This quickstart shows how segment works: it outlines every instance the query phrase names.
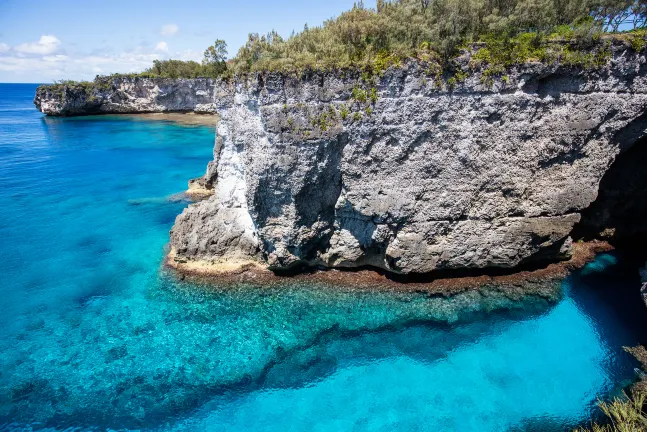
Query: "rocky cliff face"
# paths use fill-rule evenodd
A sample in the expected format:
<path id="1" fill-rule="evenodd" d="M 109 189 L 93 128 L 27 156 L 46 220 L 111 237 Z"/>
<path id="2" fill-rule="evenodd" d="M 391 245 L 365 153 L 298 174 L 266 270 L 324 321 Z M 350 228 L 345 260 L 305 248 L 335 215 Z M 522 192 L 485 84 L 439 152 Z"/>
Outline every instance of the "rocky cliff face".
<path id="1" fill-rule="evenodd" d="M 42 86 L 37 89 L 34 103 L 39 110 L 46 114 L 54 116 L 72 116 L 94 114 L 167 112 L 183 112 L 214 113 L 216 109 L 214 91 L 216 87 L 212 79 L 117 78 L 106 77 L 100 78 L 90 85 Z"/>
<path id="2" fill-rule="evenodd" d="M 645 134 L 647 127 L 647 72 L 644 55 L 618 43 L 611 47 L 612 57 L 606 67 L 595 69 L 533 63 L 515 67 L 493 79 L 482 69 L 471 70 L 463 81 L 442 79 L 417 62 L 389 70 L 380 77 L 363 81 L 360 77 L 341 73 L 315 74 L 298 78 L 269 73 L 242 82 L 199 81 L 205 98 L 198 105 L 193 97 L 176 96 L 152 81 L 124 83 L 121 90 L 98 108 L 101 112 L 133 109 L 137 106 L 162 110 L 193 106 L 217 111 L 220 117 L 213 157 L 201 182 L 216 193 L 208 199 L 189 206 L 177 219 L 171 233 L 170 264 L 188 270 L 227 271 L 252 262 L 278 271 L 303 264 L 330 267 L 372 266 L 398 273 L 423 273 L 446 269 L 513 267 L 536 260 L 554 260 L 570 255 L 570 235 L 581 214 L 597 197 L 599 182 L 616 157 Z M 41 95 L 39 105 L 46 112 L 73 112 Z M 178 95 L 193 94 L 197 81 L 181 81 Z M 467 72 L 468 53 L 458 61 Z"/>

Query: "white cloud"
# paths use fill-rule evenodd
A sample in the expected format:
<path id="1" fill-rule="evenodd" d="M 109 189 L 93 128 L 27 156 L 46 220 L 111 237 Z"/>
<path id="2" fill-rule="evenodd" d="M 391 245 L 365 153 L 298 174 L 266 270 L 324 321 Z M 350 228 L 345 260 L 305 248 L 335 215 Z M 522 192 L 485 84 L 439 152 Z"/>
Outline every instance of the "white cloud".
<path id="1" fill-rule="evenodd" d="M 199 51 L 190 49 L 175 52 L 171 57 L 174 59 L 186 61 L 190 60 L 200 62 L 203 57 L 203 51 Z"/>
<path id="2" fill-rule="evenodd" d="M 164 52 L 168 52 L 168 45 L 165 41 L 161 41 L 156 45 L 155 50 L 157 51 Z"/>
<path id="3" fill-rule="evenodd" d="M 4 43 L 0 43 L 0 53 L 9 51 L 10 47 L 10 46 Z"/>
<path id="4" fill-rule="evenodd" d="M 52 53 L 58 49 L 58 47 L 61 43 L 59 39 L 55 36 L 51 35 L 44 35 L 40 37 L 39 42 L 25 43 L 21 44 L 15 47 L 15 51 L 28 54 L 38 54 L 43 55 Z"/>
<path id="5" fill-rule="evenodd" d="M 76 57 L 58 55 L 33 57 L 28 57 L 17 55 L 0 55 L 0 81 L 44 82 L 62 79 L 91 80 L 98 74 L 109 73 L 120 73 L 141 72 L 152 65 L 153 60 L 167 57 L 166 53 L 123 53 L 112 55 L 83 55 Z"/>
<path id="6" fill-rule="evenodd" d="M 60 55 L 44 56 L 43 56 L 42 60 L 49 62 L 60 62 L 68 60 L 69 57 L 65 55 L 62 55 L 58 54 Z"/>
<path id="7" fill-rule="evenodd" d="M 171 36 L 176 34 L 179 30 L 179 26 L 175 24 L 166 24 L 161 27 L 161 29 L 160 34 L 164 36 Z"/>
<path id="8" fill-rule="evenodd" d="M 67 52 L 66 55 L 60 54 L 38 55 L 27 55 L 11 50 L 0 55 L 0 82 L 49 82 L 62 79 L 85 80 L 92 80 L 98 74 L 141 72 L 152 66 L 154 60 L 172 58 L 186 60 L 200 60 L 202 52 L 195 50 L 176 51 L 172 53 L 168 51 L 168 44 L 155 46 L 139 46 L 130 51 L 115 53 L 105 50 L 88 53 L 81 53 Z"/>

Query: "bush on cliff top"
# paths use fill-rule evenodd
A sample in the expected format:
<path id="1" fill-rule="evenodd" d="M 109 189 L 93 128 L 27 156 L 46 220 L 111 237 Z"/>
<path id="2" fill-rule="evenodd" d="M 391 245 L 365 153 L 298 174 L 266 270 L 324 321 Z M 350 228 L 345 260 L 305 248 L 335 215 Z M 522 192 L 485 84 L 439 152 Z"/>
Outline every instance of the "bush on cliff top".
<path id="1" fill-rule="evenodd" d="M 275 32 L 266 35 L 250 34 L 247 42 L 229 63 L 230 72 L 236 74 L 270 70 L 290 71 L 311 68 L 319 69 L 353 67 L 373 67 L 434 53 L 444 60 L 450 59 L 460 47 L 470 42 L 500 40 L 513 40 L 521 34 L 533 33 L 539 39 L 546 39 L 557 33 L 562 39 L 589 40 L 602 31 L 617 31 L 620 24 L 630 18 L 636 29 L 645 26 L 645 0 L 396 0 L 390 1 L 378 0 L 375 9 L 364 8 L 361 2 L 336 18 L 328 20 L 320 27 L 308 28 L 285 39 Z"/>
<path id="2" fill-rule="evenodd" d="M 350 10 L 318 27 L 308 28 L 285 39 L 273 31 L 266 35 L 250 34 L 247 42 L 232 59 L 226 62 L 226 44 L 220 40 L 206 50 L 203 62 L 172 60 L 156 60 L 152 67 L 141 73 L 112 76 L 182 78 L 230 76 L 265 71 L 295 72 L 310 69 L 321 70 L 353 68 L 375 73 L 409 58 L 417 59 L 436 64 L 439 70 L 448 65 L 460 48 L 476 41 L 486 44 L 474 58 L 492 66 L 488 70 L 493 74 L 507 66 L 531 60 L 555 61 L 584 66 L 594 66 L 607 62 L 604 53 L 588 53 L 592 41 L 596 41 L 604 31 L 616 32 L 623 22 L 639 31 L 621 34 L 637 50 L 645 47 L 644 29 L 647 22 L 647 0 L 377 0 L 375 9 L 364 7 L 361 1 Z"/>

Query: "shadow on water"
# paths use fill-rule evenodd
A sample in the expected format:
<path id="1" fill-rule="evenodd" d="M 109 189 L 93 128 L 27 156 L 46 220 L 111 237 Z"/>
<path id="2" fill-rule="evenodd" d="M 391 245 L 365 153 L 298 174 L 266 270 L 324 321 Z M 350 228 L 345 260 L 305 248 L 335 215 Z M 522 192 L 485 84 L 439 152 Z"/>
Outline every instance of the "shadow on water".
<path id="1" fill-rule="evenodd" d="M 488 308 L 462 315 L 458 321 L 452 324 L 431 318 L 421 318 L 415 314 L 404 314 L 376 326 L 370 323 L 333 321 L 287 347 L 280 341 L 282 335 L 268 333 L 266 343 L 273 347 L 257 368 L 241 374 L 237 380 L 212 380 L 208 382 L 193 382 L 189 379 L 174 380 L 172 370 L 149 377 L 144 373 L 115 381 L 110 393 L 95 396 L 111 403 L 102 409 L 65 402 L 76 397 L 70 390 L 52 385 L 45 379 L 24 382 L 13 387 L 10 396 L 16 410 L 0 421 L 30 417 L 30 411 L 59 401 L 69 408 L 52 412 L 43 426 L 59 427 L 63 425 L 105 428 L 153 428 L 196 415 L 206 404 L 212 410 L 257 391 L 300 389 L 324 381 L 344 368 L 374 364 L 388 358 L 407 357 L 424 364 L 439 362 L 456 350 L 469 350 L 471 346 L 486 338 L 504 333 L 517 324 L 539 320 L 557 307 L 542 299 L 530 298 L 510 308 Z M 567 300 L 574 302 L 581 313 L 589 317 L 601 339 L 610 341 L 613 346 L 632 345 L 646 340 L 647 314 L 639 296 L 635 263 L 616 255 L 601 255 L 594 263 L 566 280 Z M 253 294 L 244 294 L 244 289 L 231 293 L 225 292 L 178 295 L 178 290 L 185 291 L 192 288 L 167 281 L 161 292 L 165 302 L 173 302 L 183 320 L 196 320 L 209 326 L 221 318 L 234 322 L 250 311 L 261 309 L 271 317 L 271 308 L 286 309 L 296 321 L 316 319 L 317 313 L 326 314 L 326 310 L 317 311 L 321 295 L 330 297 L 324 301 L 335 309 L 348 310 L 366 307 L 355 298 L 313 291 L 312 287 L 303 289 L 310 292 L 303 298 L 303 291 L 263 292 L 252 286 Z M 563 430 L 565 420 L 543 416 L 538 418 L 527 418 L 512 431 Z M 128 360 L 129 349 L 126 345 L 114 345 L 105 355 L 105 363 Z M 624 352 L 613 352 L 613 356 L 625 356 L 613 382 L 619 382 L 631 375 L 632 362 Z M 269 322 L 260 320 L 257 325 L 274 327 L 293 324 L 282 322 L 282 316 L 278 314 Z M 374 307 L 376 315 L 389 306 L 387 302 Z M 491 379 L 506 381 L 501 370 Z M 211 367 L 218 367 L 218 357 L 210 359 Z M 244 364 L 248 359 L 241 357 L 235 360 Z M 160 325 L 151 323 L 148 332 Z M 205 309 L 196 309 L 199 304 L 206 305 Z M 236 330 L 243 333 L 250 329 L 241 328 Z M 219 304 L 216 308 L 208 305 L 212 302 Z"/>
<path id="2" fill-rule="evenodd" d="M 0 424 L 10 419 L 30 418 L 34 409 L 38 410 L 52 402 L 64 404 L 68 409 L 53 411 L 42 426 L 59 427 L 63 425 L 105 428 L 127 428 L 158 427 L 171 421 L 190 416 L 206 402 L 226 403 L 257 390 L 300 388 L 325 379 L 342 367 L 372 363 L 381 359 L 396 356 L 405 356 L 427 363 L 438 361 L 453 350 L 470 344 L 487 335 L 503 331 L 512 323 L 533 319 L 550 310 L 551 306 L 546 300 L 533 298 L 525 300 L 523 306 L 516 305 L 514 309 L 463 314 L 458 324 L 449 324 L 434 320 L 405 316 L 377 326 L 370 323 L 336 323 L 325 327 L 287 349 L 280 342 L 280 335 L 271 337 L 267 343 L 275 346 L 271 355 L 256 372 L 252 369 L 236 381 L 213 381 L 208 384 L 188 381 L 174 382 L 172 378 L 173 371 L 149 377 L 138 375 L 116 381 L 109 393 L 95 396 L 111 404 L 100 409 L 81 404 L 70 390 L 53 385 L 45 379 L 37 379 L 15 385 L 9 396 L 15 407 L 8 418 L 0 419 Z M 275 293 L 259 295 L 244 308 L 283 307 L 276 303 L 302 302 L 295 308 L 308 307 L 311 300 L 297 297 L 303 293 L 288 292 L 284 295 Z M 197 319 L 207 324 L 216 320 L 220 310 L 191 314 L 192 307 L 188 304 L 183 320 Z M 128 360 L 126 345 L 115 345 L 106 352 L 105 363 Z M 353 296 L 343 299 L 330 297 L 335 309 L 362 308 L 361 304 L 343 302 L 353 301 Z M 219 302 L 237 302 L 235 297 L 227 299 L 228 293 L 213 294 Z M 246 312 L 240 310 L 230 318 L 237 321 Z M 166 292 L 171 298 L 177 293 L 175 288 L 169 287 Z M 218 367 L 218 358 L 212 360 L 212 367 Z M 271 303 L 263 304 L 265 297 L 271 297 Z M 273 322 L 270 326 L 281 326 L 282 322 Z M 416 293 L 412 298 L 425 296 Z M 241 357 L 238 362 L 249 361 Z M 201 302 L 213 300 L 208 297 Z M 302 319 L 313 319 L 311 315 Z"/>
<path id="3" fill-rule="evenodd" d="M 545 301 L 537 300 L 529 303 L 522 309 L 517 309 L 473 314 L 468 321 L 458 324 L 451 324 L 420 320 L 402 320 L 374 330 L 341 331 L 338 325 L 320 333 L 309 343 L 288 352 L 279 351 L 274 361 L 268 364 L 255 384 L 265 389 L 280 389 L 304 387 L 323 379 L 335 372 L 341 366 L 366 364 L 390 357 L 405 356 L 424 363 L 432 363 L 444 358 L 455 349 L 469 345 L 484 337 L 501 331 L 511 323 L 534 319 L 547 311 L 550 307 Z"/>
<path id="4" fill-rule="evenodd" d="M 568 281 L 571 288 L 571 296 L 585 314 L 589 316 L 596 325 L 597 330 L 603 339 L 616 339 L 618 334 L 623 334 L 627 344 L 647 344 L 647 308 L 640 294 L 641 281 L 638 269 L 645 265 L 645 259 L 620 250 L 612 253 L 599 255 L 594 262 L 588 265 L 580 271 L 573 274 Z"/>
<path id="5" fill-rule="evenodd" d="M 524 308 L 474 314 L 467 320 L 455 325 L 419 320 L 404 320 L 373 330 L 341 331 L 337 325 L 320 333 L 308 343 L 288 352 L 279 351 L 273 361 L 267 364 L 259 378 L 236 389 L 228 389 L 214 404 L 225 403 L 248 392 L 261 389 L 265 391 L 307 387 L 334 374 L 341 368 L 374 363 L 386 358 L 404 356 L 429 364 L 442 360 L 455 350 L 466 347 L 492 335 L 506 331 L 510 325 L 536 319 L 550 311 L 551 307 L 545 304 L 529 302 Z M 647 311 L 638 292 L 639 280 L 637 269 L 641 262 L 621 253 L 599 255 L 596 261 L 567 279 L 564 284 L 569 296 L 567 301 L 572 301 L 594 326 L 599 338 L 609 342 L 609 356 L 623 358 L 612 361 L 622 365 L 611 371 L 615 386 L 610 393 L 598 395 L 602 399 L 618 395 L 623 387 L 631 384 L 632 369 L 637 364 L 629 354 L 615 348 L 643 343 L 647 340 Z M 582 421 L 541 415 L 526 418 L 508 430 L 526 432 L 571 430 Z M 601 414 L 594 408 L 591 414 L 597 418 Z"/>

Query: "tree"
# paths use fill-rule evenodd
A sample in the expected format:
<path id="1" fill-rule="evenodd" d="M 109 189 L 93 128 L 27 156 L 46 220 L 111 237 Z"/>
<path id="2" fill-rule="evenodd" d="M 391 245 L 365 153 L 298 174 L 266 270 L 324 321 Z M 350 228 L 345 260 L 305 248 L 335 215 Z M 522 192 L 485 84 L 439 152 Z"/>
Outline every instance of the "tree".
<path id="1" fill-rule="evenodd" d="M 647 0 L 635 0 L 631 8 L 631 11 L 633 15 L 633 28 L 635 29 L 640 28 L 644 28 L 647 24 Z"/>
<path id="2" fill-rule="evenodd" d="M 603 23 L 606 31 L 618 32 L 619 26 L 631 15 L 631 7 L 634 2 L 631 0 L 599 0 L 593 11 L 594 18 Z"/>
<path id="3" fill-rule="evenodd" d="M 215 41 L 214 45 L 208 47 L 205 51 L 203 61 L 202 63 L 209 75 L 217 76 L 224 72 L 226 68 L 227 45 L 225 41 L 219 39 Z"/>

